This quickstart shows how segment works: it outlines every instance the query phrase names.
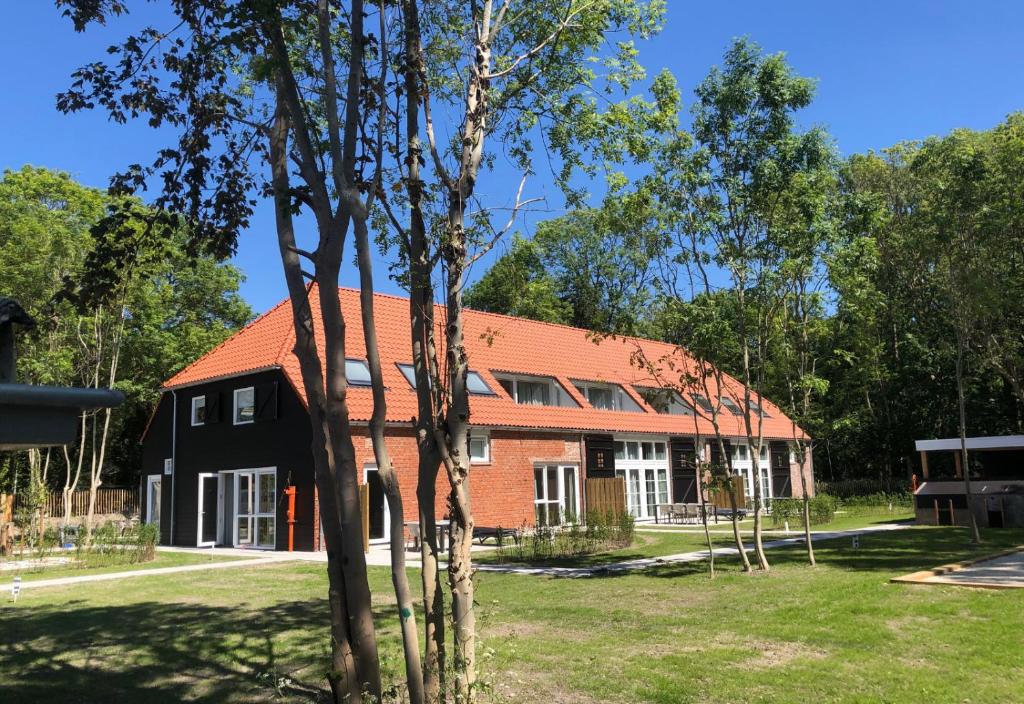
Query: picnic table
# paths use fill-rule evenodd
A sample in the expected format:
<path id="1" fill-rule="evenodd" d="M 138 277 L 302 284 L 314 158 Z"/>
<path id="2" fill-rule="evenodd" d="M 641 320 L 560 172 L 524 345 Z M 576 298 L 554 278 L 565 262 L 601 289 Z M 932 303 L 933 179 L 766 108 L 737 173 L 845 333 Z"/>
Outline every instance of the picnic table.
<path id="1" fill-rule="evenodd" d="M 448 542 L 450 533 L 450 520 L 446 519 L 435 520 L 435 526 L 438 550 L 446 550 L 448 546 Z M 420 536 L 420 526 L 418 521 L 407 521 L 405 524 L 406 532 L 411 538 L 416 548 L 419 548 Z"/>

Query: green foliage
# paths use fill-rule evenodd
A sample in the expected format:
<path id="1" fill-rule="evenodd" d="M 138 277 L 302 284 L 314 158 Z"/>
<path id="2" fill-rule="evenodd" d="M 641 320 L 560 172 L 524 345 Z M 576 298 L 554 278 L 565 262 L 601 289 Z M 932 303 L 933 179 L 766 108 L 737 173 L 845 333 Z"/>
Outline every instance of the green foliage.
<path id="1" fill-rule="evenodd" d="M 539 525 L 532 529 L 523 528 L 523 534 L 516 540 L 505 539 L 499 542 L 496 553 L 499 562 L 512 562 L 532 564 L 578 557 L 629 546 L 634 539 L 634 518 L 627 513 L 611 514 L 593 512 L 588 515 L 584 526 L 572 521 L 566 526 L 555 527 Z"/>
<path id="2" fill-rule="evenodd" d="M 237 292 L 243 277 L 235 267 L 187 254 L 183 232 L 167 240 L 150 236 L 147 225 L 152 212 L 133 200 L 112 197 L 76 182 L 66 173 L 28 166 L 16 171 L 6 171 L 0 182 L 0 280 L 6 288 L 2 293 L 16 296 L 37 322 L 36 330 L 19 338 L 18 375 L 22 381 L 39 384 L 88 385 L 105 382 L 111 358 L 110 340 L 116 327 L 124 322 L 117 387 L 127 394 L 127 402 L 114 413 L 106 480 L 133 484 L 138 467 L 141 434 L 162 382 L 250 320 L 253 313 Z M 0 489 L 11 489 L 15 472 L 26 472 L 25 456 L 12 454 L 3 465 L 14 469 L 3 473 Z M 51 471 L 49 481 L 63 481 Z M 102 335 L 103 345 L 96 345 L 96 335 Z"/>
<path id="3" fill-rule="evenodd" d="M 777 498 L 772 500 L 771 507 L 771 518 L 774 526 L 779 527 L 788 522 L 791 529 L 803 523 L 803 500 L 799 498 Z M 835 498 L 827 494 L 818 494 L 811 498 L 809 502 L 810 525 L 821 525 L 831 523 L 837 510 L 838 503 Z"/>

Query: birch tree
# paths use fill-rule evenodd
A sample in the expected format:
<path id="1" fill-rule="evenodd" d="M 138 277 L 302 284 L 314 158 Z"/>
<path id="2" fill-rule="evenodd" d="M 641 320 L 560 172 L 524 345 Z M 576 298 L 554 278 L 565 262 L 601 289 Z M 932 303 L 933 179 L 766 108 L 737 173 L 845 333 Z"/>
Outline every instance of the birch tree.
<path id="1" fill-rule="evenodd" d="M 634 1 L 531 2 L 419 2 L 402 1 L 405 52 L 403 67 L 404 158 L 400 169 L 407 220 L 388 207 L 387 217 L 408 260 L 414 368 L 419 404 L 417 428 L 421 460 L 418 486 L 423 542 L 424 602 L 428 633 L 425 666 L 427 701 L 438 699 L 445 665 L 443 618 L 433 519 L 433 488 L 439 463 L 449 483 L 448 509 L 451 519 L 447 582 L 452 595 L 455 695 L 461 702 L 476 700 L 474 584 L 470 551 L 473 529 L 468 442 L 470 407 L 467 380 L 469 362 L 465 346 L 463 293 L 468 267 L 502 238 L 532 199 L 523 196 L 527 177 L 534 168 L 534 141 L 542 141 L 548 148 L 556 181 L 571 201 L 584 196 L 571 185 L 574 171 L 596 172 L 586 156 L 601 153 L 608 161 L 617 159 L 629 149 L 613 140 L 635 132 L 638 124 L 665 114 L 640 101 L 626 101 L 606 111 L 598 103 L 642 75 L 631 41 L 623 41 L 602 58 L 605 39 L 614 33 L 644 36 L 656 30 L 661 5 Z M 498 202 L 482 200 L 477 185 L 502 150 L 521 173 L 518 189 L 507 192 Z M 444 320 L 435 321 L 433 273 L 440 268 Z M 671 103 L 675 89 L 662 80 L 663 98 Z"/>

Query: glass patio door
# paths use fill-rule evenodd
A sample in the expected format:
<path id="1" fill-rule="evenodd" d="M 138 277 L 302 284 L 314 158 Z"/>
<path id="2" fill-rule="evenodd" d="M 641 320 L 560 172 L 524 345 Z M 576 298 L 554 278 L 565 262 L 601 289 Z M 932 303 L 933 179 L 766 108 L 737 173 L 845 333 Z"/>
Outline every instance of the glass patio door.
<path id="1" fill-rule="evenodd" d="M 245 471 L 236 473 L 236 500 L 235 523 L 236 527 L 235 542 L 237 546 L 253 546 L 263 548 L 274 548 L 276 543 L 276 469 Z"/>

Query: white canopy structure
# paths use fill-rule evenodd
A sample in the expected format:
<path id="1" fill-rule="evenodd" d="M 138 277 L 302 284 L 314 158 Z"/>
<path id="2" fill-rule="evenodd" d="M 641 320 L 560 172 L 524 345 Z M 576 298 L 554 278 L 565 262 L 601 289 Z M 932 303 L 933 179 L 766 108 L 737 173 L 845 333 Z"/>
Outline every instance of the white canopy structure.
<path id="1" fill-rule="evenodd" d="M 970 437 L 966 438 L 966 449 L 975 450 L 1024 449 L 1024 435 L 1011 435 L 1007 436 L 992 436 Z M 961 447 L 961 438 L 918 440 L 914 443 L 916 450 L 921 452 L 938 451 L 959 451 Z"/>

